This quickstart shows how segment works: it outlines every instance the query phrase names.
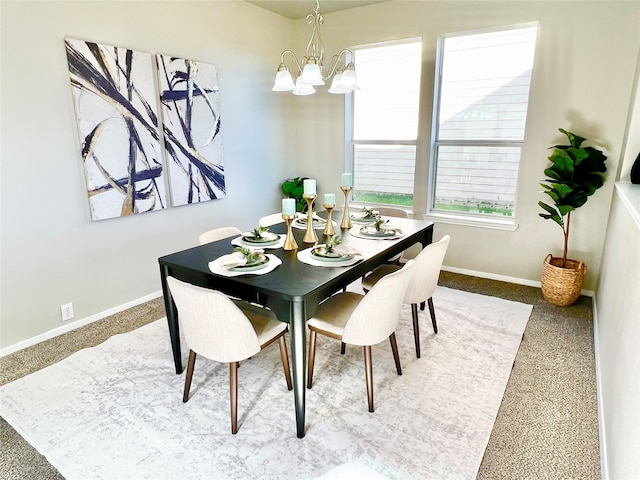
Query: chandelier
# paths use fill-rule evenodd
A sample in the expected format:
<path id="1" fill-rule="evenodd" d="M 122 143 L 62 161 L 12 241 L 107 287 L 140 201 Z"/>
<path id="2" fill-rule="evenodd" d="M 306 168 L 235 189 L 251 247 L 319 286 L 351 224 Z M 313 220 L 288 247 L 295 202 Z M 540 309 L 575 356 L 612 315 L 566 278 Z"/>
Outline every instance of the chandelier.
<path id="1" fill-rule="evenodd" d="M 346 94 L 359 88 L 354 64 L 350 59 L 354 56 L 350 50 L 344 49 L 338 54 L 333 56 L 327 70 L 329 74 L 325 76 L 323 72 L 325 68 L 324 62 L 325 54 L 324 48 L 320 34 L 320 25 L 325 22 L 320 11 L 319 0 L 316 0 L 314 12 L 306 16 L 306 22 L 314 27 L 307 48 L 301 62 L 292 50 L 283 51 L 272 91 L 290 91 L 295 95 L 310 95 L 315 93 L 315 86 L 325 85 L 325 80 L 333 77 L 329 93 L 340 94 Z M 288 67 L 284 62 L 285 54 L 293 56 L 297 68 L 298 74 L 296 81 L 294 82 Z"/>

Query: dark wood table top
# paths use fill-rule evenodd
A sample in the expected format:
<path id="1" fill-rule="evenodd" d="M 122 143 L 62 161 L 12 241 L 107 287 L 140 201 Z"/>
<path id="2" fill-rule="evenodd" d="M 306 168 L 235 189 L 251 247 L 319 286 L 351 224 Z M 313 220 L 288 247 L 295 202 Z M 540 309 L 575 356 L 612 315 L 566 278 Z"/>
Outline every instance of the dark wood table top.
<path id="1" fill-rule="evenodd" d="M 285 251 L 281 248 L 275 249 L 265 249 L 265 253 L 275 254 L 283 263 L 271 272 L 263 275 L 248 275 L 228 277 L 213 274 L 208 267 L 209 262 L 233 251 L 232 237 L 161 257 L 158 263 L 168 268 L 171 275 L 183 280 L 205 287 L 218 289 L 234 296 L 270 306 L 269 298 L 276 298 L 289 302 L 313 300 L 308 306 L 310 307 L 367 273 L 377 266 L 416 243 L 427 244 L 431 242 L 433 223 L 429 221 L 396 218 L 392 218 L 389 225 L 400 226 L 404 234 L 402 238 L 393 240 L 365 239 L 356 237 L 350 234 L 348 229 L 342 230 L 338 227 L 335 232 L 341 236 L 343 245 L 359 252 L 362 256 L 362 261 L 350 267 L 320 267 L 307 264 L 298 260 L 296 251 Z M 313 246 L 302 242 L 305 230 L 293 228 L 293 232 L 300 251 Z M 271 226 L 268 230 L 275 233 L 286 233 L 285 223 Z M 317 229 L 318 242 L 323 243 L 328 239 Z M 307 319 L 314 312 L 307 311 Z"/>

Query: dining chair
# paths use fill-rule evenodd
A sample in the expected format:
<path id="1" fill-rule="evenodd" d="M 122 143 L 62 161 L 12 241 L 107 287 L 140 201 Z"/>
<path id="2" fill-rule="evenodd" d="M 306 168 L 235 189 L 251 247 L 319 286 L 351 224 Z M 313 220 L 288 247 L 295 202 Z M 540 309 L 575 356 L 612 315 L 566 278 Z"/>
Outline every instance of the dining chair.
<path id="1" fill-rule="evenodd" d="M 399 218 L 409 218 L 408 212 L 404 209 L 392 207 L 375 207 L 375 210 L 382 216 L 394 217 Z M 388 263 L 399 265 L 404 252 L 401 253 L 387 260 L 387 264 Z"/>
<path id="2" fill-rule="evenodd" d="M 243 233 L 236 227 L 231 226 L 229 227 L 222 227 L 210 230 L 204 233 L 199 236 L 199 244 L 201 245 L 234 236 L 240 235 Z"/>
<path id="3" fill-rule="evenodd" d="M 268 227 L 280 223 L 284 222 L 283 216 L 282 218 L 282 213 L 275 213 L 260 217 L 258 225 L 261 227 Z"/>
<path id="4" fill-rule="evenodd" d="M 401 208 L 391 207 L 375 207 L 374 210 L 378 211 L 380 215 L 387 216 L 402 218 L 409 218 L 409 215 L 407 211 Z"/>
<path id="5" fill-rule="evenodd" d="M 183 331 L 186 342 L 190 349 L 182 401 L 187 403 L 195 365 L 196 356 L 200 355 L 215 361 L 229 363 L 230 379 L 230 397 L 231 431 L 235 435 L 238 430 L 237 418 L 238 402 L 238 363 L 255 355 L 264 348 L 277 340 L 279 344 L 282 363 L 288 390 L 292 390 L 292 384 L 287 349 L 284 335 L 287 330 L 287 324 L 280 322 L 270 310 L 242 301 L 235 301 L 218 291 L 204 288 L 180 281 L 172 277 L 167 277 L 169 288 L 177 308 L 180 327 Z"/>
<path id="6" fill-rule="evenodd" d="M 309 347 L 307 388 L 312 388 L 317 334 L 321 334 L 338 340 L 346 344 L 364 346 L 365 379 L 369 412 L 374 412 L 373 376 L 371 346 L 379 343 L 389 338 L 398 376 L 402 373 L 395 334 L 395 330 L 399 320 L 403 299 L 414 268 L 414 261 L 410 260 L 402 268 L 380 280 L 376 286 L 365 296 L 354 292 L 340 292 L 330 297 L 318 306 L 312 318 L 307 321 L 310 332 Z"/>
<path id="7" fill-rule="evenodd" d="M 424 310 L 424 304 L 428 302 L 434 333 L 438 333 L 436 318 L 432 297 L 437 285 L 442 265 L 450 240 L 450 235 L 444 235 L 439 241 L 428 245 L 415 257 L 415 266 L 410 284 L 406 291 L 404 303 L 411 304 L 416 355 L 420 359 L 420 343 L 418 313 L 418 303 Z M 397 271 L 400 267 L 393 265 L 381 265 L 364 278 L 362 285 L 365 292 L 372 290 L 377 283 L 386 276 Z"/>

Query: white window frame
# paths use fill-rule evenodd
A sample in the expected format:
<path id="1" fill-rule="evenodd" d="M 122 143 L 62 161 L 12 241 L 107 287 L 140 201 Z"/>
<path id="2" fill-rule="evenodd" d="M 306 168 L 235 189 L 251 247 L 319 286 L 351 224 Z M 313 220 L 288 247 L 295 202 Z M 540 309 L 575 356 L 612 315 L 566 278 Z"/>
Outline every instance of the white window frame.
<path id="1" fill-rule="evenodd" d="M 417 166 L 418 160 L 419 124 L 417 127 L 416 138 L 412 140 L 354 140 L 355 123 L 354 106 L 355 99 L 353 94 L 349 94 L 345 96 L 345 132 L 345 171 L 352 173 L 355 184 L 355 145 L 396 145 L 401 146 L 405 145 L 414 146 L 416 152 L 415 165 Z M 411 43 L 423 42 L 422 37 L 411 37 L 390 41 L 371 43 L 361 45 L 353 47 L 354 52 L 360 49 L 364 49 L 406 44 Z M 415 173 L 416 167 L 414 167 L 414 176 L 413 201 L 411 207 L 407 206 L 388 204 L 379 204 L 367 202 L 367 205 L 392 206 L 406 210 L 411 216 L 416 202 L 415 191 Z M 360 206 L 365 205 L 361 202 L 353 201 L 353 191 L 350 193 L 350 202 L 352 201 L 355 206 Z M 420 105 L 418 105 L 418 119 L 420 116 Z"/>
<path id="2" fill-rule="evenodd" d="M 441 87 L 444 46 L 445 39 L 456 36 L 471 35 L 532 27 L 538 27 L 538 22 L 521 24 L 447 34 L 438 38 L 434 90 L 434 106 L 432 114 L 432 132 L 430 144 L 430 156 L 428 180 L 427 211 L 423 218 L 438 222 L 475 227 L 482 227 L 501 230 L 514 231 L 518 228 L 517 217 L 517 184 L 516 188 L 516 202 L 514 216 L 505 218 L 468 212 L 460 213 L 446 212 L 442 210 L 434 210 L 437 167 L 438 161 L 437 157 L 438 147 L 450 145 L 461 146 L 467 145 L 478 146 L 518 146 L 522 149 L 524 140 L 517 140 L 473 141 L 467 142 L 460 140 L 438 140 L 441 102 Z M 522 166 L 518 165 L 518 177 Z"/>

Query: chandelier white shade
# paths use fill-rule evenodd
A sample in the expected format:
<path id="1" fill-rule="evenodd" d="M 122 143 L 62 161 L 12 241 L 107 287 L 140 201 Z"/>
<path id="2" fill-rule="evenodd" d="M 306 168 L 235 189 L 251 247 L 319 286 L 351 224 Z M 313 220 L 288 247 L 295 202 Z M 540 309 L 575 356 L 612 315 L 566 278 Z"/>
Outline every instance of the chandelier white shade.
<path id="1" fill-rule="evenodd" d="M 299 76 L 297 80 L 294 88 L 292 91 L 293 94 L 302 96 L 314 94 L 316 91 L 312 84 L 304 83 L 301 80 L 302 76 Z"/>
<path id="2" fill-rule="evenodd" d="M 325 81 L 333 77 L 329 93 L 344 94 L 351 92 L 359 88 L 354 64 L 350 61 L 347 65 L 347 55 L 353 57 L 352 51 L 344 49 L 338 54 L 333 56 L 327 69 L 328 73 L 324 75 L 323 70 L 325 69 L 324 60 L 325 55 L 324 48 L 320 35 L 320 25 L 325 22 L 320 12 L 319 0 L 316 0 L 314 13 L 307 15 L 306 22 L 313 25 L 313 32 L 301 62 L 292 50 L 283 51 L 272 91 L 278 92 L 285 91 L 290 91 L 295 95 L 309 95 L 315 93 L 315 86 L 325 85 Z M 292 55 L 299 74 L 295 84 L 285 60 L 287 54 Z"/>
<path id="3" fill-rule="evenodd" d="M 275 91 L 293 91 L 295 87 L 293 80 L 289 71 L 287 67 L 283 63 L 277 73 L 274 86 L 272 90 Z"/>

